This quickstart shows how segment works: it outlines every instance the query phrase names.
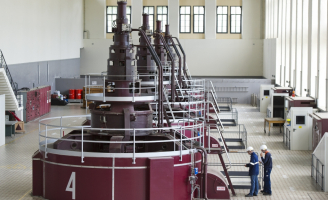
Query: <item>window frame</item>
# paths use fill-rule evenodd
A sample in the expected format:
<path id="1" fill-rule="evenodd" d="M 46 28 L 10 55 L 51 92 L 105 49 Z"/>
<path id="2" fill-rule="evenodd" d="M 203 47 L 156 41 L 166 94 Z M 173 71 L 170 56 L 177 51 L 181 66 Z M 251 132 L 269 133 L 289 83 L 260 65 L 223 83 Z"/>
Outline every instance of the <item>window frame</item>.
<path id="1" fill-rule="evenodd" d="M 193 13 L 193 33 L 196 34 L 204 34 L 205 32 L 205 6 L 193 6 L 193 11 L 192 9 Z M 203 32 L 195 32 L 195 15 L 203 15 Z M 204 14 L 195 14 L 194 9 L 196 7 L 203 7 L 204 9 Z"/>
<path id="2" fill-rule="evenodd" d="M 152 14 L 146 13 L 150 16 L 151 14 L 153 17 L 153 27 L 152 31 L 154 31 L 155 27 L 155 20 L 156 22 L 155 17 L 155 6 L 147 6 L 143 6 L 143 13 L 145 13 L 144 10 L 146 7 L 149 7 L 147 8 L 152 7 L 153 8 L 154 14 Z"/>
<path id="3" fill-rule="evenodd" d="M 112 32 L 108 32 L 108 16 L 111 15 L 116 15 L 117 17 L 117 14 L 108 14 L 108 7 L 116 7 L 116 10 L 118 6 L 106 6 L 106 33 L 115 33 L 111 31 Z"/>
<path id="4" fill-rule="evenodd" d="M 242 34 L 242 6 L 230 6 L 230 34 Z M 232 22 L 231 17 L 233 15 L 240 15 L 240 32 L 232 32 L 231 29 L 232 28 L 231 23 Z M 241 14 L 231 14 L 231 11 L 232 7 L 240 7 L 241 9 Z"/>
<path id="5" fill-rule="evenodd" d="M 156 22 L 158 19 L 158 15 L 166 15 L 166 19 L 167 23 L 169 23 L 168 19 L 169 21 L 169 15 L 168 17 L 169 13 L 168 10 L 168 6 L 164 6 L 158 5 L 160 6 L 156 6 Z M 158 14 L 158 8 L 160 7 L 166 7 L 167 13 L 168 14 Z M 165 25 L 167 25 L 162 23 L 162 32 L 165 32 L 165 26 Z M 162 21 L 163 23 L 163 20 L 161 20 Z M 154 29 L 156 28 L 155 26 Z"/>
<path id="6" fill-rule="evenodd" d="M 113 15 L 117 16 L 117 14 L 109 14 L 107 13 L 108 7 L 116 7 L 117 10 L 118 6 L 113 6 L 109 5 L 111 6 L 106 6 L 106 33 L 115 33 L 113 32 L 108 32 L 108 17 L 109 15 Z M 126 14 L 128 19 L 128 22 L 129 20 L 131 24 L 132 10 L 132 6 L 128 6 L 126 7 L 130 7 L 130 14 Z"/>
<path id="7" fill-rule="evenodd" d="M 129 24 L 133 23 L 132 22 L 131 19 L 132 21 L 132 6 L 128 6 L 126 7 L 130 7 L 130 14 L 126 14 L 126 15 L 128 19 L 128 22 L 131 22 Z M 129 16 L 130 17 L 128 17 L 128 16 Z"/>
<path id="8" fill-rule="evenodd" d="M 227 34 L 229 33 L 229 29 L 228 25 L 229 21 L 229 11 L 228 13 L 229 9 L 229 6 L 225 6 L 219 5 L 221 6 L 217 6 L 216 9 L 216 33 L 219 34 Z M 227 16 L 226 25 L 226 32 L 218 32 L 218 16 L 220 15 L 224 16 L 225 15 Z M 218 7 L 226 7 L 227 9 L 227 14 L 218 14 Z"/>
<path id="9" fill-rule="evenodd" d="M 192 33 L 191 32 L 191 13 L 192 9 L 191 11 L 191 6 L 179 6 L 179 33 L 186 34 Z M 189 32 L 181 32 L 181 15 L 189 15 L 190 18 L 189 23 Z M 190 14 L 181 14 L 181 7 L 189 7 L 190 9 Z"/>

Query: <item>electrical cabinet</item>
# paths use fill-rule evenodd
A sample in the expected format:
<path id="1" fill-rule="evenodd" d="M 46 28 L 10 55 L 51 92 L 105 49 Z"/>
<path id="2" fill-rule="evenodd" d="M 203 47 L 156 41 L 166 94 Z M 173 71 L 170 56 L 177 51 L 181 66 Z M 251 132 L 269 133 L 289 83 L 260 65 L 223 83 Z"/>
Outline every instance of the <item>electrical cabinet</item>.
<path id="1" fill-rule="evenodd" d="M 18 91 L 18 94 L 22 95 L 23 99 L 23 104 L 24 108 L 23 113 L 23 120 L 25 123 L 33 120 L 45 114 L 50 112 L 51 102 L 50 103 L 51 86 L 42 86 L 40 87 L 34 88 L 30 90 L 22 90 Z"/>
<path id="2" fill-rule="evenodd" d="M 272 91 L 271 89 L 275 86 L 273 85 L 261 85 L 260 88 L 260 112 L 264 113 L 266 112 L 268 107 L 270 103 L 270 94 Z"/>
<path id="3" fill-rule="evenodd" d="M 315 149 L 323 136 L 324 136 L 325 133 L 328 132 L 328 113 L 314 113 L 312 116 L 313 120 L 312 135 L 312 149 L 315 150 Z"/>
<path id="4" fill-rule="evenodd" d="M 284 141 L 286 141 L 287 147 L 291 150 L 312 150 L 312 122 L 311 116 L 313 113 L 313 108 L 311 107 L 291 107 L 288 113 L 285 125 L 284 126 L 285 130 L 284 135 Z"/>

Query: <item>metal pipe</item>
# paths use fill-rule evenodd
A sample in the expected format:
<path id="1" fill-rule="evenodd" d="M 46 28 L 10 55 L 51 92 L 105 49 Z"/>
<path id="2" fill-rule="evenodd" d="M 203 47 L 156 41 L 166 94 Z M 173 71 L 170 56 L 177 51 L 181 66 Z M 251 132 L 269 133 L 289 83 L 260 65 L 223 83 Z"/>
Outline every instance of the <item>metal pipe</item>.
<path id="1" fill-rule="evenodd" d="M 179 65 L 178 76 L 179 84 L 182 85 L 181 71 L 182 69 L 181 60 L 181 56 L 171 36 L 169 36 L 171 35 L 167 36 L 171 42 L 174 49 L 179 59 Z"/>
<path id="2" fill-rule="evenodd" d="M 155 32 L 154 35 L 157 35 L 162 43 L 163 43 L 163 46 L 167 52 L 167 54 L 169 58 L 171 61 L 171 87 L 176 87 L 175 86 L 175 80 L 174 76 L 175 66 L 174 59 L 171 51 L 164 38 L 161 33 L 157 32 Z M 175 94 L 173 89 L 171 88 L 171 99 L 172 97 L 171 101 L 174 102 L 175 100 Z"/>
<path id="3" fill-rule="evenodd" d="M 183 56 L 184 56 L 183 61 L 184 59 L 183 64 L 183 71 L 186 77 L 188 77 L 188 74 L 186 72 L 186 55 L 182 47 L 181 43 L 180 43 L 178 38 L 176 37 L 171 37 L 175 39 L 176 39 L 177 42 L 181 52 L 182 52 Z"/>
<path id="4" fill-rule="evenodd" d="M 160 61 L 156 53 L 152 47 L 152 46 L 147 38 L 147 37 L 145 33 L 142 29 L 132 29 L 132 33 L 133 31 L 137 31 L 140 33 L 141 37 L 143 37 L 151 54 L 153 57 L 158 67 L 158 77 L 159 75 L 158 84 L 158 98 L 159 106 L 158 110 L 159 112 L 158 127 L 163 127 L 163 98 L 162 100 L 163 94 L 163 69 Z"/>
<path id="5" fill-rule="evenodd" d="M 207 154 L 206 149 L 200 146 L 196 146 L 197 151 L 202 152 L 201 154 L 202 156 L 202 166 L 203 164 L 202 169 L 203 181 L 203 189 L 204 193 L 203 198 L 207 200 L 208 199 L 207 196 L 207 164 L 208 166 L 207 159 Z"/>

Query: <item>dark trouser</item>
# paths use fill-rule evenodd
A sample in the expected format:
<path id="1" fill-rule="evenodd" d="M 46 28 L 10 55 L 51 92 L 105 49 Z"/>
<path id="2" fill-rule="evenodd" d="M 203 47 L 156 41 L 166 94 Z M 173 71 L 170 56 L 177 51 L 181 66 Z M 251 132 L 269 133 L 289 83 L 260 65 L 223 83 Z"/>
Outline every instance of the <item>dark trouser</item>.
<path id="1" fill-rule="evenodd" d="M 267 194 L 271 194 L 272 193 L 271 188 L 271 183 L 270 176 L 272 168 L 268 168 L 267 170 L 265 167 L 264 172 L 264 189 L 263 187 L 264 192 L 269 193 Z"/>
<path id="2" fill-rule="evenodd" d="M 258 175 L 252 175 L 250 176 L 251 178 L 251 182 L 250 195 L 257 195 L 258 193 L 259 184 L 258 183 Z"/>

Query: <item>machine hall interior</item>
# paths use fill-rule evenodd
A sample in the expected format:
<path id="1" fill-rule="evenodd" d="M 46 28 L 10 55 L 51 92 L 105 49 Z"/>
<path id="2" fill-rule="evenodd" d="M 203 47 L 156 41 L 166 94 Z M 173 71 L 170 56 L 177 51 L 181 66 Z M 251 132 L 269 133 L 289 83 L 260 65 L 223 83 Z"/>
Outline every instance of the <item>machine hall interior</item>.
<path id="1" fill-rule="evenodd" d="M 251 146 L 260 159 L 260 145 L 267 145 L 273 160 L 271 179 L 272 196 L 264 196 L 260 193 L 252 198 L 266 199 L 315 200 L 328 199 L 328 130 L 328 3 L 324 0 L 96 0 L 18 0 L 10 1 L 0 0 L 0 85 L 0 194 L 0 199 L 64 200 L 69 199 L 85 200 L 96 199 L 127 200 L 213 200 L 244 199 L 252 186 L 248 170 L 245 165 L 251 161 L 246 149 Z M 264 186 L 264 165 L 260 162 L 258 179 L 260 191 Z"/>

